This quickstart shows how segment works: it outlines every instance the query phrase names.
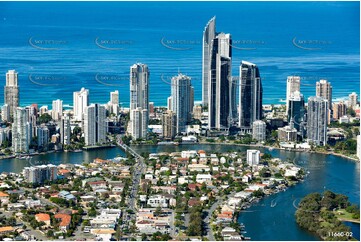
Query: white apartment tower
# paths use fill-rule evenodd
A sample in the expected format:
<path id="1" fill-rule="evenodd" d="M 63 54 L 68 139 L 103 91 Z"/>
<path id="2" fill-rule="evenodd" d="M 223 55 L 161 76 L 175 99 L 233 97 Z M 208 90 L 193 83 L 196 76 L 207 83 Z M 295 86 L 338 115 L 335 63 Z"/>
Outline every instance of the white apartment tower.
<path id="1" fill-rule="evenodd" d="M 110 92 L 110 101 L 107 103 L 106 108 L 109 112 L 111 114 L 115 114 L 116 116 L 119 112 L 119 92 L 120 91 L 116 90 L 112 92 Z"/>
<path id="2" fill-rule="evenodd" d="M 18 73 L 14 70 L 9 70 L 6 74 L 6 85 L 4 88 L 4 104 L 8 104 L 10 108 L 10 116 L 13 117 L 15 110 L 19 105 L 19 94 L 18 77 Z"/>
<path id="3" fill-rule="evenodd" d="M 356 92 L 351 92 L 353 93 L 349 94 L 349 107 L 353 109 L 356 108 L 358 101 L 358 94 L 357 96 Z"/>
<path id="4" fill-rule="evenodd" d="M 332 106 L 332 88 L 331 83 L 326 80 L 321 80 L 318 82 L 316 82 L 316 95 L 317 97 L 321 97 L 328 100 L 329 108 L 329 110 Z"/>
<path id="5" fill-rule="evenodd" d="M 52 103 L 52 119 L 56 121 L 62 120 L 61 119 L 63 114 L 63 101 L 59 99 L 55 100 L 53 100 Z"/>
<path id="6" fill-rule="evenodd" d="M 145 138 L 147 137 L 148 125 L 149 120 L 148 119 L 149 116 L 148 111 L 147 109 L 143 109 L 140 107 L 137 108 L 130 111 L 131 112 L 130 116 L 132 117 L 131 128 L 130 126 L 131 131 L 130 133 L 133 138 L 134 139 Z"/>
<path id="7" fill-rule="evenodd" d="M 89 90 L 84 88 L 80 88 L 82 89 L 78 92 L 74 92 L 73 95 L 73 101 L 74 119 L 77 121 L 82 121 L 83 116 L 85 109 L 89 104 Z"/>
<path id="8" fill-rule="evenodd" d="M 264 121 L 260 120 L 257 120 L 253 122 L 252 127 L 252 138 L 258 141 L 265 141 L 266 139 L 266 123 Z"/>

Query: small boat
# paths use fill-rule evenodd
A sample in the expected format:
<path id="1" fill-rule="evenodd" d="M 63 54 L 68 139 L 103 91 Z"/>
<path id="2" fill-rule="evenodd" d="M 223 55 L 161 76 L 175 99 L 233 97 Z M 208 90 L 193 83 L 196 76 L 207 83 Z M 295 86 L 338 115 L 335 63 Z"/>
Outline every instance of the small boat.
<path id="1" fill-rule="evenodd" d="M 271 202 L 270 208 L 271 207 L 275 207 L 277 204 L 277 202 L 274 198 Z"/>
<path id="2" fill-rule="evenodd" d="M 22 155 L 17 156 L 18 159 L 29 159 L 32 157 L 28 155 L 27 156 L 23 155 Z"/>

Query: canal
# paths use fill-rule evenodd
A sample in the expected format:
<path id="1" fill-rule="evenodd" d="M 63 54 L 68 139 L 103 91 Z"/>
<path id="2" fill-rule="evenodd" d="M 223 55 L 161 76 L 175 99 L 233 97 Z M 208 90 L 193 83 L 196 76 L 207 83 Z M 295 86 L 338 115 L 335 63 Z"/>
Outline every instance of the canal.
<path id="1" fill-rule="evenodd" d="M 342 193 L 348 196 L 351 202 L 360 205 L 360 163 L 336 156 L 312 153 L 287 151 L 274 149 L 270 150 L 266 148 L 258 148 L 262 153 L 267 153 L 286 161 L 292 161 L 306 169 L 309 173 L 304 182 L 296 185 L 283 192 L 267 197 L 248 209 L 241 212 L 238 221 L 245 224 L 248 236 L 255 240 L 320 240 L 316 236 L 305 231 L 297 226 L 294 215 L 296 210 L 295 204 L 297 205 L 301 198 L 310 193 L 315 192 L 322 192 L 325 190 L 331 190 L 337 193 Z M 93 150 L 81 152 L 60 152 L 34 156 L 32 162 L 60 164 L 65 163 L 79 164 L 83 162 L 90 162 L 97 157 L 107 159 L 125 155 L 123 151 L 119 148 L 113 148 Z M 213 152 L 245 151 L 250 147 L 230 145 L 208 144 L 196 144 L 198 145 L 160 146 L 132 146 L 138 153 L 147 152 L 151 153 L 162 152 L 172 152 L 192 149 Z M 0 172 L 21 172 L 24 167 L 30 165 L 28 161 L 15 159 L 8 159 L 0 160 Z M 360 240 L 360 224 L 347 223 L 352 229 L 354 237 Z"/>

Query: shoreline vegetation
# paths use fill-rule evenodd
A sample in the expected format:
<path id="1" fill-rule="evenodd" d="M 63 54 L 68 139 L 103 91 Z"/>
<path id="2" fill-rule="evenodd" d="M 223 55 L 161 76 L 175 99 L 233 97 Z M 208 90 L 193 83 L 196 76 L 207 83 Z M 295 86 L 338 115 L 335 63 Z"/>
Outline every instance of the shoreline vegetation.
<path id="1" fill-rule="evenodd" d="M 360 161 L 359 159 L 346 155 L 335 152 L 329 151 L 313 151 L 305 149 L 289 149 L 266 145 L 260 144 L 245 144 L 229 143 L 215 142 L 199 141 L 201 142 L 193 143 L 187 143 L 183 145 L 187 145 L 191 144 L 210 145 L 220 145 L 235 146 L 248 147 L 246 146 L 252 147 L 265 148 L 271 150 L 273 149 L 290 151 L 293 152 L 303 152 L 319 154 L 332 155 L 340 157 L 354 161 L 359 163 Z M 74 150 L 62 150 L 41 152 L 28 155 L 32 156 L 48 154 L 56 152 L 79 152 L 91 150 L 95 149 L 112 148 L 117 146 L 118 147 L 117 145 L 107 145 L 105 146 L 87 147 L 82 149 Z M 12 159 L 18 157 L 15 155 L 11 155 L 5 156 L 5 155 L 0 157 L 0 160 L 7 159 Z M 133 146 L 141 146 L 139 145 L 146 146 L 152 146 L 155 144 L 130 144 Z M 182 145 L 182 143 L 181 143 L 177 145 Z"/>
<path id="2" fill-rule="evenodd" d="M 315 234 L 323 240 L 339 241 L 350 240 L 355 240 L 351 231 L 351 228 L 342 223 L 342 221 L 346 221 L 356 223 L 360 223 L 360 211 L 358 206 L 349 202 L 348 197 L 342 194 L 337 194 L 330 191 L 326 191 L 322 194 L 318 193 L 311 193 L 303 198 L 298 205 L 298 208 L 295 214 L 297 224 L 301 227 Z"/>
<path id="3" fill-rule="evenodd" d="M 274 146 L 265 145 L 261 144 L 244 144 L 228 143 L 224 143 L 210 142 L 203 141 L 198 143 L 199 144 L 205 144 L 224 145 L 229 145 L 244 146 L 242 147 L 248 146 L 253 147 L 266 148 L 271 150 L 273 149 L 290 151 L 295 152 L 303 152 L 319 154 L 332 155 L 333 155 L 348 159 L 358 162 L 360 162 L 360 160 L 356 158 L 352 157 L 342 154 L 336 152 L 326 151 L 313 151 L 305 149 L 290 149 L 282 148 Z"/>

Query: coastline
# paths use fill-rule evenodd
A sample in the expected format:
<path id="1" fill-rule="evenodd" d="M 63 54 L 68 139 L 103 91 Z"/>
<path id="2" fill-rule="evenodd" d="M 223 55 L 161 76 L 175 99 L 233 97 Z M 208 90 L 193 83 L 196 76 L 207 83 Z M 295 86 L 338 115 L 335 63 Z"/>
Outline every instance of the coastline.
<path id="1" fill-rule="evenodd" d="M 333 152 L 328 152 L 314 151 L 302 149 L 288 149 L 277 147 L 259 144 L 244 144 L 226 143 L 209 142 L 205 142 L 203 141 L 201 142 L 196 143 L 199 144 L 205 144 L 210 145 L 208 144 L 223 145 L 232 145 L 241 146 L 246 147 L 244 146 L 257 147 L 271 149 L 283 150 L 295 152 L 303 152 L 312 153 L 329 155 L 333 155 L 348 159 L 359 163 L 360 161 L 360 160 L 355 158 L 344 155 L 339 153 Z M 181 144 L 182 143 L 178 144 L 181 145 Z"/>
<path id="2" fill-rule="evenodd" d="M 348 222 L 360 224 L 360 221 L 355 219 L 349 219 L 337 217 L 338 219 L 339 220 L 344 222 Z"/>
<path id="3" fill-rule="evenodd" d="M 40 155 L 44 155 L 54 153 L 75 153 L 87 151 L 91 150 L 102 149 L 107 149 L 109 148 L 120 147 L 116 145 L 107 145 L 105 146 L 99 146 L 85 147 L 81 149 L 77 150 L 52 150 L 44 152 L 38 152 L 30 154 L 27 155 L 31 157 L 32 157 Z M 5 156 L 1 156 L 0 159 L 1 160 L 8 159 L 12 159 L 17 158 L 17 155 L 12 154 L 12 155 Z"/>
<path id="4" fill-rule="evenodd" d="M 283 150 L 295 152 L 303 152 L 321 154 L 328 155 L 332 155 L 340 157 L 354 161 L 360 163 L 360 160 L 346 155 L 334 152 L 311 151 L 310 150 L 298 149 L 288 149 L 277 147 L 259 144 L 244 144 L 226 143 L 210 142 L 200 141 L 202 142 L 193 143 L 189 143 L 185 144 L 179 143 L 179 145 L 201 144 L 208 145 L 217 145 L 238 146 L 244 147 L 248 146 L 251 147 L 255 147 L 271 149 Z M 55 150 L 38 153 L 32 154 L 30 154 L 30 156 L 34 156 L 47 154 L 57 152 L 83 152 L 88 150 L 97 149 L 104 149 L 106 148 L 121 147 L 117 145 L 109 145 L 107 146 L 100 147 L 102 146 L 100 146 L 78 150 L 61 150 L 55 151 Z M 0 160 L 7 159 L 11 159 L 16 158 L 16 155 L 9 155 L 7 156 L 2 156 L 1 155 Z M 154 146 L 154 144 L 131 144 L 131 146 Z"/>

